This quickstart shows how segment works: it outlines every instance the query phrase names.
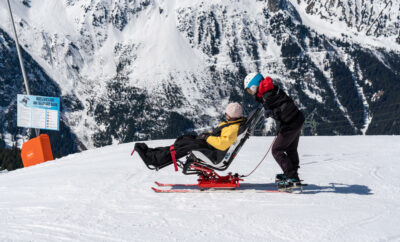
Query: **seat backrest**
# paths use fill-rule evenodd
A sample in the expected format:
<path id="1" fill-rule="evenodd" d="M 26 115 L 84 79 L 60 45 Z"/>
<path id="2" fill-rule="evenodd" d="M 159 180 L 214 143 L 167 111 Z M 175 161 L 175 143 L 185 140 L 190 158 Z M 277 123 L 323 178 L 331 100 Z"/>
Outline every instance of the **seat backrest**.
<path id="1" fill-rule="evenodd" d="M 211 161 L 200 151 L 192 151 L 193 154 L 199 159 L 205 162 L 205 164 L 211 168 L 218 170 L 223 170 L 227 169 L 248 138 L 253 133 L 254 129 L 264 113 L 262 106 L 253 111 L 249 116 L 245 123 L 239 127 L 238 135 L 236 140 L 228 149 L 223 159 L 217 164 L 215 164 Z"/>
<path id="2" fill-rule="evenodd" d="M 254 129 L 264 113 L 262 108 L 258 108 L 250 114 L 248 119 L 247 120 L 244 125 L 242 125 L 239 129 L 238 136 L 236 140 L 233 145 L 229 148 L 224 158 L 221 162 L 221 163 L 225 163 L 229 162 L 230 163 L 235 157 L 245 142 L 254 131 Z"/>

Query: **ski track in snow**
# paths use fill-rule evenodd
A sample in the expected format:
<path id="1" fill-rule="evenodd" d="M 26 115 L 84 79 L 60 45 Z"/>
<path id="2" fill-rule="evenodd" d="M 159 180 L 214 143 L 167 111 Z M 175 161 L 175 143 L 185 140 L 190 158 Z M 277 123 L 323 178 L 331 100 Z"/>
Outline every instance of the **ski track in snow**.
<path id="1" fill-rule="evenodd" d="M 156 194 L 150 188 L 156 181 L 174 183 L 192 183 L 196 181 L 196 176 L 184 176 L 181 172 L 175 173 L 172 166 L 157 172 L 148 170 L 136 154 L 130 158 L 133 143 L 104 147 L 72 155 L 36 166 L 0 174 L 0 241 L 218 241 L 399 241 L 398 225 L 400 221 L 400 165 L 398 161 L 400 136 L 338 136 L 334 137 L 301 137 L 299 151 L 301 162 L 300 175 L 309 185 L 302 194 L 283 194 L 246 192 L 234 193 Z M 229 169 L 233 173 L 248 174 L 260 160 L 272 141 L 273 137 L 251 137 Z M 244 183 L 273 183 L 275 174 L 281 172 L 270 154 L 267 159 L 253 175 L 245 179 Z M 173 140 L 158 140 L 148 142 L 150 147 L 172 144 Z"/>

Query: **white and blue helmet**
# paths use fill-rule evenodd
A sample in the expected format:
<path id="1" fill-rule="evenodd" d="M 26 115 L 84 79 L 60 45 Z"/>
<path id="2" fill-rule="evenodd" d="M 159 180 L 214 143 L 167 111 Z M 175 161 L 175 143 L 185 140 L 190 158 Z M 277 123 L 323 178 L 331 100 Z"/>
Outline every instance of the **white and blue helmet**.
<path id="1" fill-rule="evenodd" d="M 244 80 L 244 87 L 245 89 L 249 88 L 250 89 L 254 92 L 257 92 L 257 89 L 260 84 L 260 83 L 264 78 L 259 72 L 255 72 L 247 75 Z"/>

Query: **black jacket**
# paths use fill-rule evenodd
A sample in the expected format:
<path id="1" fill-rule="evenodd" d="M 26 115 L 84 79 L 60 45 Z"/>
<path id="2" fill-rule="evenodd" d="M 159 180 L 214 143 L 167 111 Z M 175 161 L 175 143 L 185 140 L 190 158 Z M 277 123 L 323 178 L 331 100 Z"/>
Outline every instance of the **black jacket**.
<path id="1" fill-rule="evenodd" d="M 272 117 L 277 120 L 281 122 L 281 131 L 288 129 L 296 128 L 304 123 L 304 117 L 300 110 L 297 107 L 293 101 L 283 90 L 276 86 L 271 90 L 263 93 L 262 98 L 258 98 L 256 94 L 256 100 L 262 104 L 266 110 L 271 110 L 273 114 Z"/>

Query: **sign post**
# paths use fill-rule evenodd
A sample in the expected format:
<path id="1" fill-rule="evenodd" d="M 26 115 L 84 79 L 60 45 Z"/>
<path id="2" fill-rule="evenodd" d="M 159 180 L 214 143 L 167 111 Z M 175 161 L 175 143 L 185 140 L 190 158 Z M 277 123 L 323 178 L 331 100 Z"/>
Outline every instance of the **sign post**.
<path id="1" fill-rule="evenodd" d="M 17 126 L 20 127 L 40 129 L 54 130 L 59 131 L 59 98 L 55 97 L 50 97 L 27 95 L 22 95 L 18 94 L 17 101 Z"/>
<path id="2" fill-rule="evenodd" d="M 22 57 L 19 45 L 19 42 L 17 33 L 15 25 L 11 7 L 9 0 L 7 0 L 8 7 L 11 20 L 14 34 L 16 47 L 20 65 L 21 69 L 27 94 L 30 95 L 30 91 L 28 83 Z M 35 130 L 36 136 L 39 136 L 40 130 L 36 129 Z"/>

